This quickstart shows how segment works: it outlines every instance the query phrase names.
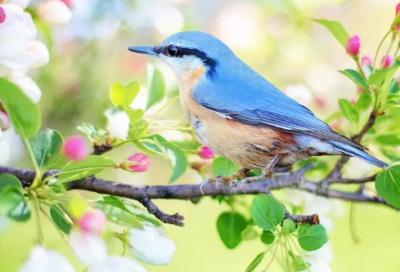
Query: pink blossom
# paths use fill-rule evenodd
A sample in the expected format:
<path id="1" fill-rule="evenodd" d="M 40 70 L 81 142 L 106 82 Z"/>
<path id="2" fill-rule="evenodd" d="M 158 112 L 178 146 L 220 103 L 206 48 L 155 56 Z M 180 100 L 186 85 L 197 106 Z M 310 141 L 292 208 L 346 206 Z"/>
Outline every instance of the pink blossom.
<path id="1" fill-rule="evenodd" d="M 105 214 L 101 211 L 97 209 L 94 209 L 87 212 L 80 218 L 79 218 L 77 222 L 81 230 L 84 232 L 94 233 L 98 235 L 101 235 L 104 231 L 106 227 L 107 219 Z"/>
<path id="2" fill-rule="evenodd" d="M 400 11 L 400 2 L 398 5 L 397 3 L 396 10 L 396 16 Z"/>
<path id="3" fill-rule="evenodd" d="M 63 152 L 66 157 L 71 160 L 77 160 L 77 161 L 86 159 L 88 155 L 88 151 L 87 147 L 83 138 L 79 136 L 73 136 L 66 139 L 63 149 Z"/>
<path id="4" fill-rule="evenodd" d="M 214 158 L 215 154 L 214 153 L 209 147 L 205 146 L 201 146 L 198 151 L 198 154 L 201 158 L 206 159 L 210 159 Z"/>
<path id="5" fill-rule="evenodd" d="M 354 99 L 350 99 L 349 101 L 351 104 L 355 104 L 356 102 L 356 100 Z"/>
<path id="6" fill-rule="evenodd" d="M 368 66 L 372 66 L 373 61 L 371 57 L 372 56 L 366 55 L 364 55 L 361 60 L 361 66 L 363 67 Z"/>
<path id="7" fill-rule="evenodd" d="M 393 57 L 389 55 L 386 55 L 382 58 L 381 63 L 381 67 L 383 68 L 387 68 L 391 66 L 393 61 Z"/>
<path id="8" fill-rule="evenodd" d="M 73 0 L 60 0 L 63 2 L 70 8 L 71 8 L 73 4 Z"/>
<path id="9" fill-rule="evenodd" d="M 131 165 L 128 165 L 128 169 L 129 169 L 134 172 L 144 172 L 148 170 L 150 166 L 150 160 L 148 155 L 141 153 L 133 153 L 127 160 L 127 161 L 133 163 L 131 162 L 135 163 Z"/>
<path id="10" fill-rule="evenodd" d="M 348 54 L 354 56 L 358 55 L 358 54 L 360 50 L 360 40 L 358 36 L 356 35 L 354 35 L 348 40 L 346 48 Z"/>
<path id="11" fill-rule="evenodd" d="M 6 19 L 6 14 L 3 8 L 1 6 L 0 9 L 0 23 L 3 23 Z"/>

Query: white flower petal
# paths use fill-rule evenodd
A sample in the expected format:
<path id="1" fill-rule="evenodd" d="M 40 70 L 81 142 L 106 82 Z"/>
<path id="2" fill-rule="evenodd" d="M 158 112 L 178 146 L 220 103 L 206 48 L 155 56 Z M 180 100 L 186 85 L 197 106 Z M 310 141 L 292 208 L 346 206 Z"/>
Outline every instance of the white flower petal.
<path id="1" fill-rule="evenodd" d="M 86 265 L 89 266 L 102 261 L 103 259 L 107 258 L 107 250 L 105 242 L 98 236 L 94 234 L 88 233 L 83 234 L 82 232 L 76 231 L 71 231 L 69 238 L 72 248 L 75 254 L 80 261 Z"/>
<path id="2" fill-rule="evenodd" d="M 129 126 L 130 121 L 128 116 L 125 112 L 121 111 L 113 112 L 113 110 L 110 110 L 106 111 L 105 116 L 106 116 L 108 121 L 106 129 L 107 129 L 110 135 L 110 137 L 114 138 L 123 139 L 127 138 L 128 134 Z"/>
<path id="3" fill-rule="evenodd" d="M 55 272 L 53 271 L 62 272 L 74 272 L 75 270 L 66 258 L 60 254 L 56 252 L 51 250 L 47 250 L 40 246 L 36 246 L 32 251 L 27 261 L 25 262 L 19 272 Z"/>
<path id="4" fill-rule="evenodd" d="M 111 271 L 122 272 L 146 272 L 146 269 L 132 259 L 124 257 L 116 256 L 112 256 L 100 261 L 102 262 L 95 263 L 88 268 L 87 272 L 107 272 Z"/>
<path id="5" fill-rule="evenodd" d="M 4 164 L 9 161 L 10 153 L 9 144 L 7 142 L 0 140 L 0 164 Z"/>
<path id="6" fill-rule="evenodd" d="M 129 239 L 129 250 L 131 254 L 143 261 L 150 264 L 155 265 L 164 265 L 170 262 L 175 251 L 175 243 L 166 236 L 165 230 L 148 225 L 144 225 L 144 229 L 131 229 Z"/>
<path id="7" fill-rule="evenodd" d="M 41 91 L 33 79 L 26 75 L 21 75 L 23 76 L 13 76 L 9 78 L 9 80 L 17 85 L 33 102 L 37 103 L 40 101 L 41 97 Z"/>
<path id="8" fill-rule="evenodd" d="M 70 21 L 72 15 L 70 10 L 66 4 L 62 1 L 58 0 L 46 0 L 48 1 L 41 2 L 38 7 L 37 9 L 37 13 L 40 18 L 47 23 L 56 25 L 59 24 L 64 24 Z"/>
<path id="9" fill-rule="evenodd" d="M 42 42 L 38 41 L 34 41 L 28 46 L 27 51 L 32 54 L 34 58 L 34 62 L 32 66 L 32 68 L 37 68 L 42 66 L 48 63 L 49 61 L 49 52 L 47 48 Z"/>
<path id="10" fill-rule="evenodd" d="M 24 9 L 29 5 L 30 0 L 5 0 L 4 4 L 11 4 L 19 6 Z"/>

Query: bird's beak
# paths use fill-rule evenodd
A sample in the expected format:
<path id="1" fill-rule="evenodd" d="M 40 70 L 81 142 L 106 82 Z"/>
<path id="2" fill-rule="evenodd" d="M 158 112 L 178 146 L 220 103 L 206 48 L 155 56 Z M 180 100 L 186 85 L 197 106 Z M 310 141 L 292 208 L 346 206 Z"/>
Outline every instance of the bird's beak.
<path id="1" fill-rule="evenodd" d="M 128 49 L 133 52 L 141 54 L 149 55 L 153 56 L 157 56 L 158 55 L 154 52 L 154 48 L 150 46 L 136 46 L 132 47 L 129 47 Z"/>

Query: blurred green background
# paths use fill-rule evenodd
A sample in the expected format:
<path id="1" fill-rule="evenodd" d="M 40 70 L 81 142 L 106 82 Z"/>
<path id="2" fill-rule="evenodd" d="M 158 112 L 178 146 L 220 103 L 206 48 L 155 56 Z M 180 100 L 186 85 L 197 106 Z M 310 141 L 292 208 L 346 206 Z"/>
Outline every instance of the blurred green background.
<path id="1" fill-rule="evenodd" d="M 159 62 L 128 52 L 127 47 L 134 45 L 151 45 L 159 43 L 169 35 L 182 30 L 198 30 L 208 32 L 218 37 L 228 44 L 238 56 L 282 90 L 294 85 L 305 85 L 310 91 L 311 97 L 297 97 L 321 117 L 325 117 L 338 109 L 337 98 L 357 98 L 356 86 L 336 71 L 355 67 L 342 48 L 324 28 L 311 22 L 311 18 L 322 18 L 341 21 L 351 35 L 360 35 L 362 53 L 373 55 L 379 42 L 390 26 L 394 17 L 397 1 L 365 0 L 270 0 L 240 1 L 204 0 L 75 0 L 72 21 L 66 25 L 52 29 L 53 40 L 48 43 L 51 48 L 50 64 L 32 73 L 42 91 L 42 99 L 39 104 L 43 118 L 43 128 L 51 127 L 58 130 L 65 136 L 79 133 L 74 127 L 86 121 L 104 127 L 106 123 L 104 112 L 111 105 L 108 98 L 108 90 L 113 82 L 138 79 L 146 86 L 146 68 L 149 60 L 163 71 L 170 93 L 176 92 L 176 82 L 170 71 Z M 243 242 L 237 249 L 229 250 L 220 241 L 216 229 L 216 220 L 219 214 L 229 208 L 211 199 L 204 199 L 197 205 L 184 201 L 155 201 L 165 212 L 172 213 L 178 212 L 184 215 L 186 226 L 182 228 L 167 225 L 168 236 L 176 242 L 177 250 L 171 264 L 164 267 L 145 266 L 150 272 L 155 271 L 244 271 L 250 262 L 265 246 L 259 241 Z M 330 236 L 334 257 L 330 265 L 333 271 L 344 271 L 395 272 L 400 271 L 400 215 L 389 208 L 355 203 L 352 221 L 359 243 L 354 243 L 350 233 L 348 203 L 344 203 L 346 214 L 334 217 L 334 226 Z M 28 254 L 31 246 L 36 242 L 36 224 L 34 215 L 33 220 L 26 224 L 10 223 L 0 234 L 0 271 L 9 272 L 16 271 Z M 102 174 L 105 178 L 132 184 L 166 184 L 170 175 L 170 168 L 163 159 L 154 157 L 151 171 L 145 174 L 133 175 L 112 171 Z M 45 224 L 46 246 L 66 254 L 71 260 L 75 260 L 68 246 L 44 217 Z M 202 178 L 190 168 L 178 183 L 200 183 Z M 133 146 L 127 146 L 113 155 L 123 158 L 133 152 Z M 110 244 L 110 252 L 121 254 L 122 248 L 117 240 Z M 273 266 L 270 271 L 280 271 L 279 266 Z M 173 118 L 180 119 L 179 115 L 172 111 Z M 73 261 L 77 268 L 83 269 L 78 262 Z M 324 99 L 324 105 L 317 103 L 320 98 Z M 22 166 L 15 161 L 10 164 Z"/>

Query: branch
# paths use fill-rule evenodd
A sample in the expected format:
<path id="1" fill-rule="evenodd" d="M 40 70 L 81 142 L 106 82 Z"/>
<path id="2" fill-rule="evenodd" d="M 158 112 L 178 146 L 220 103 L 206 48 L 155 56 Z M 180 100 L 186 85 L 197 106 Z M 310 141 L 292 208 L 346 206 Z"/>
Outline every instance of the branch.
<path id="1" fill-rule="evenodd" d="M 181 226 L 183 225 L 183 217 L 178 214 L 170 215 L 166 214 L 159 209 L 151 200 L 158 199 L 180 199 L 185 200 L 207 196 L 224 196 L 266 193 L 270 193 L 270 191 L 286 188 L 294 188 L 312 193 L 316 195 L 335 198 L 349 201 L 381 204 L 396 209 L 378 196 L 371 196 L 362 191 L 360 192 L 349 192 L 329 189 L 325 190 L 321 190 L 320 184 L 306 180 L 304 176 L 305 172 L 313 166 L 309 165 L 291 173 L 286 174 L 249 182 L 245 179 L 240 182 L 233 180 L 225 182 L 215 182 L 202 184 L 136 186 L 115 182 L 98 178 L 93 176 L 80 179 L 73 181 L 67 183 L 67 190 L 82 190 L 132 199 L 141 202 L 148 210 L 152 214 L 165 223 L 175 224 Z M 36 173 L 32 170 L 17 169 L 8 167 L 0 166 L 0 174 L 8 173 L 17 177 L 25 187 L 29 187 L 33 181 Z M 360 184 L 374 180 L 374 176 L 362 179 L 340 179 L 329 181 L 332 183 L 356 183 Z M 301 217 L 293 218 L 294 221 L 298 220 L 302 222 L 316 222 L 315 218 L 313 214 L 311 217 Z M 52 170 L 45 173 L 44 177 L 51 175 L 57 174 L 59 170 Z"/>

